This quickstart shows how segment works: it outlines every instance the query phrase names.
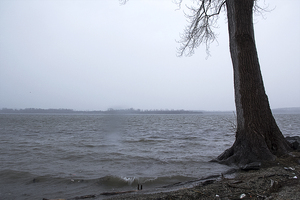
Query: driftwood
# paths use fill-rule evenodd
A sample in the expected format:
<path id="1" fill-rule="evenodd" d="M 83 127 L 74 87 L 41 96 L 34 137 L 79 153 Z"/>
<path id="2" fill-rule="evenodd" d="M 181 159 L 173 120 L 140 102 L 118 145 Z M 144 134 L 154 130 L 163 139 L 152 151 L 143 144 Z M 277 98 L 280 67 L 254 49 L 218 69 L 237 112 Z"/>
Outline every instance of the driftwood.
<path id="1" fill-rule="evenodd" d="M 83 196 L 76 197 L 73 199 L 82 199 L 93 198 L 97 196 L 95 195 L 87 195 Z"/>
<path id="2" fill-rule="evenodd" d="M 50 199 L 44 198 L 41 200 L 67 200 L 65 199 Z"/>
<path id="3" fill-rule="evenodd" d="M 85 199 L 91 198 L 95 198 L 97 196 L 95 195 L 85 195 L 83 196 L 78 196 L 71 199 L 70 200 Z M 56 199 L 51 199 L 43 198 L 43 200 L 68 200 L 66 199 L 60 199 L 62 198 Z"/>
<path id="4" fill-rule="evenodd" d="M 133 191 L 128 191 L 114 192 L 108 192 L 100 193 L 100 195 L 106 195 L 104 196 L 115 195 L 128 193 L 137 192 L 137 190 L 131 190 Z"/>

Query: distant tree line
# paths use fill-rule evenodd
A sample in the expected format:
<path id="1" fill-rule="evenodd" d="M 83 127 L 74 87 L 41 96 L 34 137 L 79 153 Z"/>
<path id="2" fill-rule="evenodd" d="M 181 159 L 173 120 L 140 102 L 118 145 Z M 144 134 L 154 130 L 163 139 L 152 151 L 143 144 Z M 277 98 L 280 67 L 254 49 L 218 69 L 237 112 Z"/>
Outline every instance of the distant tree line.
<path id="1" fill-rule="evenodd" d="M 71 109 L 49 109 L 33 108 L 17 109 L 2 108 L 0 111 L 0 113 L 72 113 L 75 111 Z"/>
<path id="2" fill-rule="evenodd" d="M 33 113 L 31 114 L 37 113 L 35 114 L 42 113 L 49 114 L 53 113 L 70 114 L 201 114 L 204 112 L 198 111 L 189 111 L 181 109 L 182 110 L 178 110 L 170 109 L 172 110 L 166 109 L 156 109 L 150 110 L 132 109 L 134 108 L 126 109 L 116 109 L 110 108 L 105 111 L 78 111 L 71 109 L 49 109 L 33 108 L 19 109 L 1 108 L 0 113 L 4 114 L 5 113 L 9 114 L 12 113 L 28 114 Z"/>
<path id="3" fill-rule="evenodd" d="M 189 111 L 181 109 L 182 110 L 178 110 L 170 109 L 172 110 L 166 109 L 156 109 L 150 110 L 132 109 L 134 108 L 126 109 L 118 109 L 116 110 L 111 108 L 106 111 L 103 111 L 104 113 L 109 114 L 123 114 L 121 113 L 128 114 L 202 114 L 202 112 L 200 111 Z"/>

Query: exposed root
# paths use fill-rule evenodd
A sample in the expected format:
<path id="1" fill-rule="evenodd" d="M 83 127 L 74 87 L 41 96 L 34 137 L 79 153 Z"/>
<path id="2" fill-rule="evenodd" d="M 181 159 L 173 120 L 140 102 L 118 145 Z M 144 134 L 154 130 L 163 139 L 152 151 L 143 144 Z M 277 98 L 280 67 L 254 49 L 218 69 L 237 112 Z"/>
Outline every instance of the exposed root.
<path id="1" fill-rule="evenodd" d="M 236 134 L 236 140 L 232 147 L 226 150 L 213 161 L 221 164 L 232 165 L 232 164 L 236 165 L 240 168 L 245 170 L 254 169 L 259 169 L 261 165 L 275 161 L 277 157 L 281 157 L 287 155 L 292 149 L 292 145 L 283 137 L 281 137 L 281 132 L 265 133 L 261 131 L 255 131 L 253 128 L 252 131 L 246 131 L 240 132 Z"/>

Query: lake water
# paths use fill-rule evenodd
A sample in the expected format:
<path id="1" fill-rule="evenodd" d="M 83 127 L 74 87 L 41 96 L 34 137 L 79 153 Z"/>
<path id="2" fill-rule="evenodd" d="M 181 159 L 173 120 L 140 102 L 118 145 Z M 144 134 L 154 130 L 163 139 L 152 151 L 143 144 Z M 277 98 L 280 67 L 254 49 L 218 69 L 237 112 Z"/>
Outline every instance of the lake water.
<path id="1" fill-rule="evenodd" d="M 0 114 L 0 199 L 21 199 L 66 198 L 92 194 L 99 194 L 103 192 L 136 190 L 138 184 L 142 184 L 145 191 L 153 191 L 158 190 L 163 186 L 169 185 L 178 182 L 183 182 L 221 173 L 231 169 L 227 166 L 209 162 L 233 144 L 235 138 L 232 126 L 234 119 L 233 113 L 225 114 L 171 115 L 86 115 Z M 284 135 L 289 136 L 300 135 L 300 114 L 276 114 L 275 118 Z"/>

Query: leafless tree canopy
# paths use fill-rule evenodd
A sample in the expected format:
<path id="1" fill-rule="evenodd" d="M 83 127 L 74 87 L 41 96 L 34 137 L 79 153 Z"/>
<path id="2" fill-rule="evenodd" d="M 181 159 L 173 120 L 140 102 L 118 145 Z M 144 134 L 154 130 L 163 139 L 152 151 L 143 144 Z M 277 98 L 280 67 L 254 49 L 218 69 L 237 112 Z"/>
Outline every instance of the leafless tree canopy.
<path id="1" fill-rule="evenodd" d="M 217 21 L 220 13 L 225 4 L 226 0 L 199 0 L 194 2 L 194 4 L 188 8 L 191 14 L 185 14 L 185 16 L 189 21 L 189 25 L 185 28 L 184 32 L 181 36 L 181 41 L 178 41 L 182 44 L 178 50 L 179 55 L 181 56 L 184 54 L 188 55 L 192 55 L 197 47 L 201 44 L 206 44 L 206 50 L 209 55 L 209 44 L 214 41 L 215 41 L 216 37 L 215 33 L 213 30 L 216 26 Z"/>
<path id="2" fill-rule="evenodd" d="M 217 20 L 219 19 L 219 15 L 221 11 L 226 9 L 225 2 L 226 4 L 226 0 L 192 0 L 192 5 L 187 7 L 189 11 L 189 14 L 185 13 L 185 16 L 188 20 L 188 24 L 181 35 L 179 40 L 180 46 L 178 49 L 178 55 L 181 56 L 185 55 L 189 56 L 193 54 L 195 49 L 201 45 L 199 44 L 205 44 L 206 48 L 207 55 L 209 55 L 209 48 L 210 44 L 216 40 L 216 33 L 212 30 L 217 27 Z M 258 0 L 254 0 L 254 11 L 260 14 L 265 10 L 257 5 Z M 171 0 L 176 4 L 177 4 L 179 9 L 180 9 L 184 0 Z M 120 4 L 124 4 L 129 0 L 119 0 Z"/>

